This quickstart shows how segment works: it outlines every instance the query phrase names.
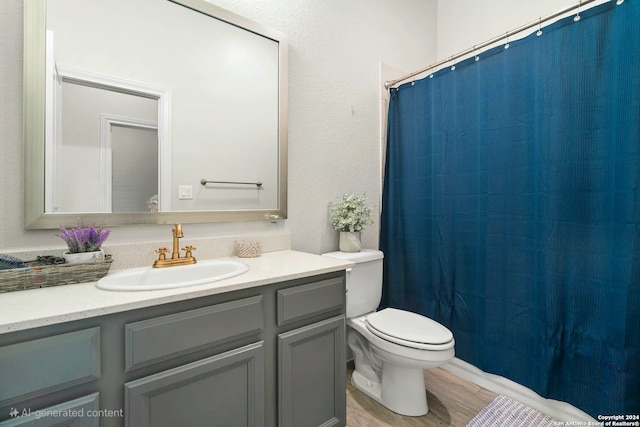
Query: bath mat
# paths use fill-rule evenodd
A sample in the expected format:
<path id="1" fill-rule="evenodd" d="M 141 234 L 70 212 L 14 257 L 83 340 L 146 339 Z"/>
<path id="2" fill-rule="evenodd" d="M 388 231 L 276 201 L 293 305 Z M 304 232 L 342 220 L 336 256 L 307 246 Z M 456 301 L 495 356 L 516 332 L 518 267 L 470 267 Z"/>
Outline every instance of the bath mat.
<path id="1" fill-rule="evenodd" d="M 499 395 L 488 405 L 479 412 L 467 425 L 468 427 L 551 427 L 560 425 L 558 420 L 543 414 L 519 402 L 513 400 L 503 395 Z"/>

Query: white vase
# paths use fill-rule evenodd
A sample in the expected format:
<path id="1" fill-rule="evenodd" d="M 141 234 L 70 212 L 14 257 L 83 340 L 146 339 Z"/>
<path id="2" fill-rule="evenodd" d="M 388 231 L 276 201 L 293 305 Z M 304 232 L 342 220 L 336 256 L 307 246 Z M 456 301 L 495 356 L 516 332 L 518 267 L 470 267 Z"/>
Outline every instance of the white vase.
<path id="1" fill-rule="evenodd" d="M 99 251 L 87 252 L 74 253 L 64 252 L 62 257 L 65 259 L 65 263 L 70 264 L 81 264 L 88 263 L 103 262 L 105 258 L 104 252 L 101 248 Z"/>
<path id="2" fill-rule="evenodd" d="M 345 252 L 360 252 L 362 248 L 360 237 L 360 232 L 347 232 L 341 231 L 340 234 L 339 247 L 340 251 Z"/>

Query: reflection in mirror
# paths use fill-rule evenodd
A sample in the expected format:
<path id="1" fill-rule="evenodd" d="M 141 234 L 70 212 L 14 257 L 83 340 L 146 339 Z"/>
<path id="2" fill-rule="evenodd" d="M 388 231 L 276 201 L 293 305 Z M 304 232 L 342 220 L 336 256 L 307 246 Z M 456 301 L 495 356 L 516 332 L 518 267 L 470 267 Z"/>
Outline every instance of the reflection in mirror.
<path id="1" fill-rule="evenodd" d="M 148 210 L 152 212 L 157 212 L 158 188 L 158 169 L 157 165 L 158 147 L 157 128 L 150 128 L 142 126 L 128 126 L 113 123 L 109 132 L 111 143 L 107 145 L 111 152 L 111 170 L 107 169 L 107 182 L 112 181 L 111 191 L 103 197 L 108 200 L 110 195 L 112 202 L 111 212 L 134 212 Z"/>
<path id="2" fill-rule="evenodd" d="M 86 81 L 61 79 L 60 83 L 56 83 L 56 105 L 53 116 L 55 133 L 45 140 L 49 143 L 47 162 L 50 166 L 52 183 L 47 194 L 46 212 L 132 212 L 148 210 L 147 201 L 153 197 L 158 198 L 159 191 L 158 170 L 158 103 L 157 99 L 117 90 L 109 86 L 97 87 Z"/>
<path id="3" fill-rule="evenodd" d="M 27 228 L 48 228 L 75 224 L 78 218 L 106 225 L 146 223 L 231 221 L 284 218 L 286 214 L 286 42 L 280 34 L 200 0 L 109 0 L 25 0 L 25 219 Z M 261 186 L 237 184 L 244 182 L 262 182 Z M 202 179 L 224 183 L 200 184 Z M 46 125 L 41 129 L 40 115 Z"/>

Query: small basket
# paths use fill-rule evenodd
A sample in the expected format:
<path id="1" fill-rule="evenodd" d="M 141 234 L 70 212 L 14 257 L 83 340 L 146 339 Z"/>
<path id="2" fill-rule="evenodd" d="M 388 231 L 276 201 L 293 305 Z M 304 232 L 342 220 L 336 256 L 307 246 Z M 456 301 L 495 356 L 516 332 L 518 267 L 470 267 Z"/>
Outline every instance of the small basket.
<path id="1" fill-rule="evenodd" d="M 236 242 L 236 253 L 238 257 L 243 258 L 250 258 L 259 257 L 261 254 L 261 246 L 259 242 Z"/>
<path id="2" fill-rule="evenodd" d="M 24 264 L 28 267 L 3 270 L 0 270 L 0 293 L 6 292 L 41 288 L 71 284 L 97 281 L 108 273 L 110 267 L 113 260 L 111 256 L 107 254 L 105 261 L 101 262 L 81 264 L 66 264 L 44 265 L 38 261 L 28 261 Z"/>

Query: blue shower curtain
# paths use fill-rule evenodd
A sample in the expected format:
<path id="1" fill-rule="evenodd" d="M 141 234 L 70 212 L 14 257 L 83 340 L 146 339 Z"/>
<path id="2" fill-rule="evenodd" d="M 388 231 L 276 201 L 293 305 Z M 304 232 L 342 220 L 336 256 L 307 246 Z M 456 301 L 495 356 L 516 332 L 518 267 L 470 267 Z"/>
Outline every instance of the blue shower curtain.
<path id="1" fill-rule="evenodd" d="M 578 23 L 570 17 L 542 29 L 542 33 L 481 53 L 478 61 L 472 58 L 427 78 L 391 90 L 380 246 L 385 253 L 383 305 L 407 309 L 433 318 L 450 328 L 456 339 L 456 356 L 486 371 L 498 374 L 525 385 L 545 397 L 569 402 L 592 415 L 640 414 L 640 0 L 627 0 L 619 6 L 613 1 L 582 12 Z"/>

